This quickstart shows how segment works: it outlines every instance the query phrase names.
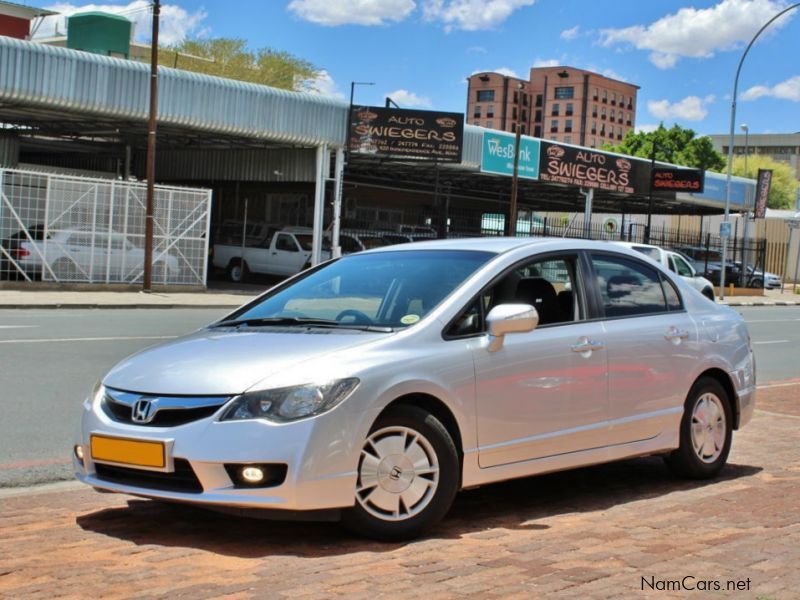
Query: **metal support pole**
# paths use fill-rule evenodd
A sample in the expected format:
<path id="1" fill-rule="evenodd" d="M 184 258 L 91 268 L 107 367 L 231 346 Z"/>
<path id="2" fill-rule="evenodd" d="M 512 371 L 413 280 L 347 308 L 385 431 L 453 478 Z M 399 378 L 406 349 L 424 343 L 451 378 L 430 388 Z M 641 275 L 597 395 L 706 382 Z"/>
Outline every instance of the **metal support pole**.
<path id="1" fill-rule="evenodd" d="M 341 212 L 343 188 L 344 152 L 343 148 L 337 148 L 335 156 L 334 202 L 333 209 L 332 246 L 332 257 L 337 258 L 341 256 L 340 236 L 341 220 Z"/>
<path id="2" fill-rule="evenodd" d="M 589 188 L 586 192 L 581 187 L 581 192 L 585 198 L 584 223 L 584 239 L 591 239 L 591 221 L 592 215 L 593 193 L 593 188 Z"/>
<path id="3" fill-rule="evenodd" d="M 521 112 L 521 99 L 524 86 L 520 83 L 517 87 L 517 103 L 516 101 L 517 117 L 515 120 L 515 132 L 514 155 L 512 178 L 511 196 L 510 200 L 508 226 L 506 234 L 510 236 L 517 236 L 518 174 L 519 159 L 521 139 L 521 126 L 520 122 Z"/>
<path id="4" fill-rule="evenodd" d="M 316 156 L 316 172 L 315 195 L 312 241 L 311 265 L 314 266 L 320 263 L 322 259 L 322 247 L 323 225 L 324 203 L 326 177 L 329 166 L 329 155 L 327 143 L 317 147 Z"/>
<path id="5" fill-rule="evenodd" d="M 786 252 L 783 278 L 782 279 L 781 293 L 785 292 L 784 291 L 785 285 L 788 279 L 789 267 L 789 263 L 793 240 L 795 228 L 791 228 Z M 798 256 L 800 256 L 800 246 L 798 249 Z M 796 288 L 796 281 L 795 283 L 795 290 Z"/>
<path id="6" fill-rule="evenodd" d="M 793 9 L 800 7 L 800 1 L 782 10 L 775 15 L 761 27 L 751 40 L 742 55 L 738 64 L 734 81 L 734 85 L 732 97 L 729 134 L 727 165 L 726 186 L 726 195 L 724 215 L 724 222 L 729 222 L 731 191 L 731 180 L 732 176 L 734 136 L 738 82 L 743 63 L 750 49 L 764 30 L 776 20 L 783 15 Z M 727 259 L 728 238 L 722 238 L 722 245 L 721 267 L 720 278 L 720 299 L 724 300 L 725 271 Z"/>
<path id="7" fill-rule="evenodd" d="M 653 207 L 653 190 L 652 173 L 655 167 L 656 150 L 655 137 L 653 137 L 653 143 L 651 153 L 651 173 L 649 191 L 648 211 L 647 222 L 644 238 L 644 243 L 649 244 L 651 235 L 651 222 Z"/>
<path id="8" fill-rule="evenodd" d="M 143 291 L 147 292 L 151 290 L 153 244 L 153 225 L 155 205 L 155 192 L 154 188 L 155 166 L 156 136 L 157 92 L 158 44 L 160 5 L 160 0 L 154 0 L 153 6 L 151 52 L 150 101 L 147 146 L 147 163 L 146 168 L 147 190 L 145 225 Z"/>
<path id="9" fill-rule="evenodd" d="M 800 244 L 798 244 L 798 249 L 796 253 L 796 261 L 794 277 L 794 291 L 798 290 L 797 289 L 798 283 L 798 273 L 800 270 Z"/>

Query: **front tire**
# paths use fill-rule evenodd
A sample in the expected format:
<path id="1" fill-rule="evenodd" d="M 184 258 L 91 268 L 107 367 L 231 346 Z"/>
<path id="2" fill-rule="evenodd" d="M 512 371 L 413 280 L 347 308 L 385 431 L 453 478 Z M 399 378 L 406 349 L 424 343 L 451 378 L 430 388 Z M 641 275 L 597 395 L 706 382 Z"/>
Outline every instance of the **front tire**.
<path id="1" fill-rule="evenodd" d="M 716 476 L 726 463 L 732 440 L 732 418 L 731 401 L 722 385 L 716 380 L 709 377 L 701 377 L 694 385 L 688 394 L 680 427 L 680 445 L 678 449 L 670 453 L 665 459 L 671 470 L 680 476 L 693 479 L 707 479 Z"/>
<path id="2" fill-rule="evenodd" d="M 383 541 L 400 541 L 415 538 L 441 520 L 449 509 L 458 490 L 460 462 L 452 436 L 438 419 L 423 409 L 408 405 L 400 405 L 387 411 L 377 419 L 362 447 L 355 493 L 355 505 L 343 514 L 343 523 L 359 535 Z"/>

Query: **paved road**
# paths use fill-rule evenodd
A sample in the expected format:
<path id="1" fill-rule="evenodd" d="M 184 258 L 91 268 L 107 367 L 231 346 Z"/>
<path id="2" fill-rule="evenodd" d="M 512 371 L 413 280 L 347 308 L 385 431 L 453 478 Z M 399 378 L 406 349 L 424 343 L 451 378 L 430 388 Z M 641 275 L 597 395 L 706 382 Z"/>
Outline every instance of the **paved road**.
<path id="1" fill-rule="evenodd" d="M 0 486 L 27 484 L 70 477 L 67 456 L 77 425 L 80 402 L 89 392 L 94 382 L 119 360 L 143 348 L 194 330 L 230 311 L 224 310 L 186 309 L 94 310 L 0 310 L 0 406 L 3 412 L 0 422 Z"/>
<path id="2" fill-rule="evenodd" d="M 728 465 L 716 480 L 699 482 L 674 479 L 657 456 L 506 482 L 460 493 L 450 514 L 426 538 L 405 544 L 380 544 L 352 538 L 336 524 L 256 521 L 114 494 L 100 494 L 71 482 L 49 490 L 46 485 L 31 491 L 0 490 L 0 598 L 301 598 L 392 599 L 535 598 L 593 599 L 644 598 L 782 600 L 800 597 L 800 506 L 797 501 L 800 477 L 797 435 L 800 424 L 800 384 L 783 384 L 763 390 L 762 397 L 770 412 L 757 410 L 753 422 L 735 435 Z"/>
<path id="3" fill-rule="evenodd" d="M 71 478 L 67 455 L 77 423 L 79 405 L 95 381 L 120 359 L 144 347 L 193 330 L 225 314 L 225 310 L 180 309 L 102 310 L 0 310 L 0 406 L 3 412 L 0 421 L 0 487 L 24 485 Z M 757 357 L 760 383 L 800 377 L 796 351 L 800 346 L 800 307 L 754 307 L 739 309 L 750 324 Z"/>

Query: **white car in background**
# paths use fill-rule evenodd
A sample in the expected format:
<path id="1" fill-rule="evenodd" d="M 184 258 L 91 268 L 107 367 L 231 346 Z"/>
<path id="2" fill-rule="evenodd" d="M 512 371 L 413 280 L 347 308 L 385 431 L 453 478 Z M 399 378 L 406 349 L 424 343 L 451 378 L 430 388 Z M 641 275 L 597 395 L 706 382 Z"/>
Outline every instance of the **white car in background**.
<path id="1" fill-rule="evenodd" d="M 142 274 L 144 262 L 144 249 L 135 244 L 122 233 L 95 232 L 88 230 L 51 230 L 40 239 L 20 241 L 12 254 L 19 267 L 32 277 L 42 276 L 46 279 L 71 282 L 123 281 L 133 281 Z M 176 257 L 154 251 L 153 278 L 156 283 L 173 279 L 179 275 L 179 265 Z"/>
<path id="2" fill-rule="evenodd" d="M 698 274 L 688 258 L 677 252 L 649 244 L 617 241 L 612 243 L 635 250 L 649 257 L 681 277 L 686 282 L 712 301 L 715 299 L 714 288 L 711 281 Z"/>

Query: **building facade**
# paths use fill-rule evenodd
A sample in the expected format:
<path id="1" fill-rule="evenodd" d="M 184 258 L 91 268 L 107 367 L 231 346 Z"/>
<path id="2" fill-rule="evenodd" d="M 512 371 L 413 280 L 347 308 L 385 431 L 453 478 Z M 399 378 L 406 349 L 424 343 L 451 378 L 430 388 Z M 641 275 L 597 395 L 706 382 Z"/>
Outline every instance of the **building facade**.
<path id="1" fill-rule="evenodd" d="M 800 132 L 791 134 L 746 134 L 734 135 L 734 156 L 741 156 L 745 155 L 745 146 L 749 155 L 761 155 L 768 156 L 777 161 L 789 164 L 797 178 L 800 179 Z M 727 156 L 729 145 L 729 135 L 725 134 L 709 135 L 716 150 Z"/>
<path id="2" fill-rule="evenodd" d="M 607 143 L 619 143 L 635 124 L 638 86 L 609 78 L 593 72 L 566 66 L 531 68 L 529 79 L 525 80 L 492 72 L 476 73 L 468 78 L 468 95 L 466 119 L 468 123 L 498 130 L 513 131 L 518 122 L 522 133 L 552 140 L 595 148 Z"/>

